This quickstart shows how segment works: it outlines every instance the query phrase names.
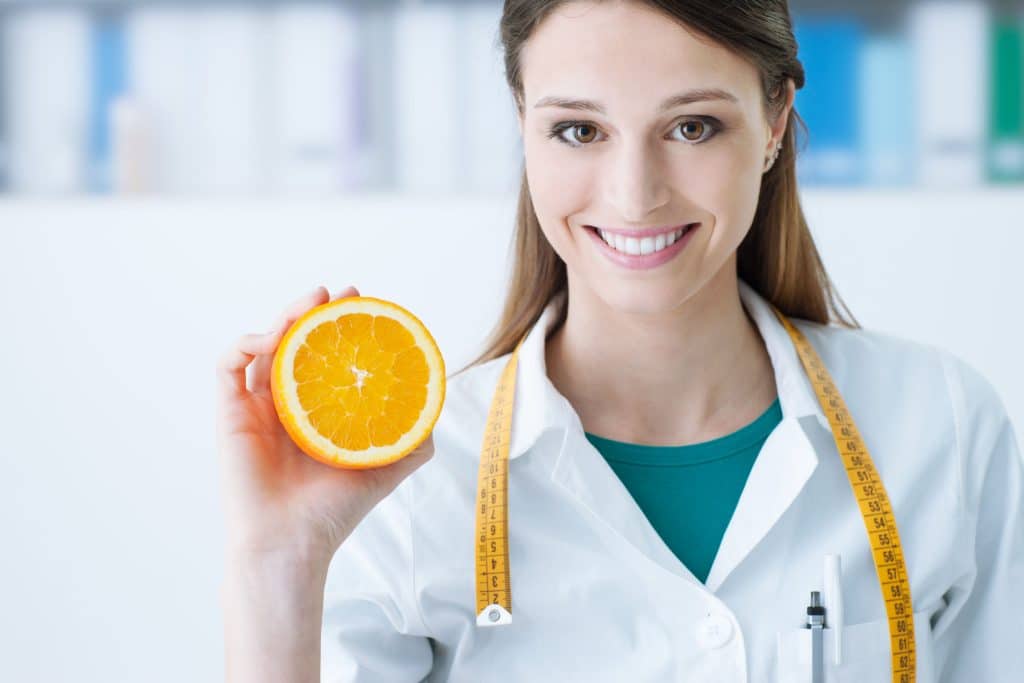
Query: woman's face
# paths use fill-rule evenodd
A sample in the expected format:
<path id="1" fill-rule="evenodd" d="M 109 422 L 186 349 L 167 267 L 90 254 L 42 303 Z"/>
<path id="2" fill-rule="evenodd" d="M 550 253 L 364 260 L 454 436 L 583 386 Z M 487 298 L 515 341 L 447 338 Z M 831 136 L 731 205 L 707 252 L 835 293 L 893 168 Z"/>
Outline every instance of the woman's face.
<path id="1" fill-rule="evenodd" d="M 773 131 L 764 113 L 758 69 L 730 51 L 696 36 L 676 21 L 639 2 L 576 2 L 561 6 L 539 25 L 523 48 L 521 70 L 524 89 L 523 112 L 519 119 L 524 146 L 526 172 L 533 204 L 546 237 L 568 266 L 571 287 L 582 286 L 616 309 L 638 312 L 668 311 L 680 305 L 732 260 L 753 219 L 765 162 L 783 133 L 789 105 Z M 672 259 L 653 268 L 633 269 L 612 261 L 586 225 L 618 230 L 678 227 L 700 222 L 685 239 L 685 245 Z M 721 95 L 661 109 L 661 104 L 680 94 L 714 90 Z M 602 111 L 545 105 L 547 98 L 590 101 Z"/>

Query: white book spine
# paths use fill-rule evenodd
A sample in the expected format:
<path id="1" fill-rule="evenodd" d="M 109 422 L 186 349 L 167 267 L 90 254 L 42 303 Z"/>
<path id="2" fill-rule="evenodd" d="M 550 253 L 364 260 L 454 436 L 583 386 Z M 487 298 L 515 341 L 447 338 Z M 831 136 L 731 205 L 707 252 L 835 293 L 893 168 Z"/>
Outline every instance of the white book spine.
<path id="1" fill-rule="evenodd" d="M 395 110 L 393 89 L 395 44 L 394 7 L 377 5 L 363 5 L 359 18 L 358 81 L 357 125 L 359 145 L 354 164 L 357 177 L 355 181 L 362 190 L 389 191 L 395 186 L 394 156 L 396 145 L 393 119 Z"/>
<path id="2" fill-rule="evenodd" d="M 458 126 L 459 92 L 456 86 L 456 62 L 458 54 L 457 7 L 451 4 L 400 6 L 397 12 L 395 34 L 394 110 L 392 118 L 396 137 L 396 182 L 398 191 L 410 193 L 451 193 L 458 190 L 458 150 L 462 133 Z"/>
<path id="3" fill-rule="evenodd" d="M 976 186 L 984 180 L 984 151 L 988 110 L 988 7 L 980 1 L 965 0 L 956 2 L 919 2 L 909 11 L 909 32 L 914 69 L 917 109 L 917 151 L 918 178 L 923 185 L 940 186 Z"/>
<path id="4" fill-rule="evenodd" d="M 269 14 L 260 9 L 205 7 L 197 11 L 197 52 L 202 68 L 195 76 L 198 82 L 196 148 L 199 155 L 197 189 L 205 193 L 238 193 L 249 194 L 264 191 L 268 188 L 268 157 L 266 147 L 270 132 L 268 112 L 273 100 L 266 76 L 266 59 L 269 34 Z"/>
<path id="5" fill-rule="evenodd" d="M 5 95 L 8 148 L 8 188 L 15 193 L 56 194 L 80 192 L 85 189 L 87 163 L 90 23 L 87 11 L 73 8 L 19 8 L 6 16 L 3 40 L 7 91 Z"/>
<path id="6" fill-rule="evenodd" d="M 271 82 L 275 94 L 271 112 L 274 182 L 276 190 L 287 193 L 328 194 L 351 190 L 358 182 L 358 65 L 358 14 L 349 7 L 316 4 L 287 4 L 274 9 L 271 36 L 272 63 Z"/>
<path id="7" fill-rule="evenodd" d="M 490 0 L 486 3 L 465 5 L 460 12 L 460 54 L 458 59 L 459 111 L 460 189 L 473 193 L 514 194 L 518 189 L 522 171 L 522 150 L 513 98 L 505 78 L 504 62 L 499 33 L 502 4 Z"/>

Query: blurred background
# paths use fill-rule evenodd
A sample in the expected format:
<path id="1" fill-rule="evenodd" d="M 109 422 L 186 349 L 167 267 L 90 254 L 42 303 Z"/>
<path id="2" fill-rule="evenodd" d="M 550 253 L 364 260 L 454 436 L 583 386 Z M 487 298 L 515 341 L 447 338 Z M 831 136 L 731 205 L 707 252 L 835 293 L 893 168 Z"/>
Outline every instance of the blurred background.
<path id="1" fill-rule="evenodd" d="M 0 567 L 0 681 L 223 681 L 220 589 L 222 532 L 213 420 L 216 360 L 240 334 L 265 331 L 287 304 L 320 283 L 334 292 L 349 284 L 412 309 L 436 335 L 451 373 L 472 359 L 497 316 L 505 280 L 523 154 L 497 43 L 501 1 L 195 2 L 0 0 L 0 372 L 7 388 L 0 396 L 0 510 L 6 542 Z M 795 105 L 810 130 L 797 159 L 804 207 L 827 268 L 854 315 L 868 328 L 948 349 L 978 368 L 997 388 L 1024 442 L 1024 326 L 1021 322 L 1024 238 L 1024 4 L 1018 1 L 802 1 L 790 2 L 808 80 Z"/>

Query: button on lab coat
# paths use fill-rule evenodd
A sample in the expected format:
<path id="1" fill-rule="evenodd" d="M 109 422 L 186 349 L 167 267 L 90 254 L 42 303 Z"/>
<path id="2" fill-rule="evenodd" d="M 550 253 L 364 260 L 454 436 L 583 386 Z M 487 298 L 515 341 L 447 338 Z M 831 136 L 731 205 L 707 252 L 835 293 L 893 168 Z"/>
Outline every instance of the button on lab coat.
<path id="1" fill-rule="evenodd" d="M 374 508 L 332 559 L 326 586 L 321 658 L 323 682 L 484 681 L 685 681 L 693 683 L 807 681 L 805 615 L 810 591 L 823 589 L 823 555 L 840 553 L 845 614 L 843 661 L 836 665 L 826 637 L 826 681 L 891 681 L 888 623 L 865 527 L 826 419 L 789 337 L 763 298 L 741 279 L 740 298 L 760 331 L 772 363 L 783 415 L 755 461 L 705 583 L 700 583 L 669 549 L 585 434 L 577 413 L 546 377 L 543 337 L 555 320 L 555 302 L 550 303 L 520 349 L 509 465 L 509 493 L 512 624 L 495 627 L 476 626 L 474 511 L 480 451 L 490 401 L 507 355 L 453 377 L 434 433 L 435 455 Z M 792 318 L 820 355 L 854 418 L 894 507 L 913 600 L 918 682 L 1021 681 L 1024 670 L 1024 522 L 1022 518 L 1022 461 L 1005 408 L 990 383 L 967 363 L 942 349 L 874 332 L 837 328 Z"/>

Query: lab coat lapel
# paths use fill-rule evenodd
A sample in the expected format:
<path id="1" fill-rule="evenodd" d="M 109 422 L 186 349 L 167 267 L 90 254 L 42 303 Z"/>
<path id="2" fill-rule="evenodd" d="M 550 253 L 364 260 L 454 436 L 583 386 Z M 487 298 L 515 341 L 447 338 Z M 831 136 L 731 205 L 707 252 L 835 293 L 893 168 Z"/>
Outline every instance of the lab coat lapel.
<path id="1" fill-rule="evenodd" d="M 562 436 L 551 470 L 551 479 L 584 508 L 584 512 L 599 520 L 618 542 L 628 545 L 670 572 L 697 582 L 696 578 L 675 556 L 658 535 L 621 481 L 594 446 L 587 439 L 578 415 L 568 401 L 554 386 L 547 375 L 545 357 L 545 340 L 550 329 L 560 322 L 560 311 L 565 298 L 556 298 L 549 303 L 523 343 L 520 353 L 513 418 L 513 434 L 510 446 L 510 461 L 529 452 L 542 434 L 549 431 L 561 432 Z"/>
<path id="2" fill-rule="evenodd" d="M 758 454 L 713 562 L 706 583 L 709 590 L 715 593 L 728 576 L 766 535 L 792 503 L 810 478 L 818 463 L 818 458 L 800 420 L 786 416 L 771 433 Z"/>
<path id="3" fill-rule="evenodd" d="M 551 326 L 556 323 L 559 301 L 551 302 L 522 346 L 516 393 L 516 411 L 510 457 L 515 458 L 527 452 L 543 431 L 561 429 L 564 435 L 551 471 L 551 478 L 616 537 L 670 573 L 693 582 L 700 583 L 663 541 L 618 477 L 587 438 L 577 413 L 547 378 L 543 342 Z M 818 455 L 807 431 L 828 426 L 791 340 L 765 299 L 740 279 L 739 284 L 741 300 L 759 330 L 772 363 L 784 419 L 769 436 L 755 462 L 713 564 L 706 585 L 714 592 L 760 541 L 795 500 L 818 464 Z"/>
<path id="4" fill-rule="evenodd" d="M 576 413 L 567 402 L 565 407 L 567 426 L 563 443 L 552 471 L 551 479 L 560 486 L 616 537 L 617 542 L 627 544 L 666 571 L 695 583 L 700 583 L 693 574 L 675 555 L 653 527 L 628 490 L 601 454 L 587 438 Z"/>
<path id="5" fill-rule="evenodd" d="M 759 330 L 772 364 L 783 418 L 766 440 L 754 463 L 710 570 L 706 584 L 710 591 L 716 591 L 730 574 L 766 535 L 795 500 L 817 467 L 819 456 L 814 444 L 823 442 L 808 435 L 815 430 L 825 430 L 830 435 L 830 428 L 790 337 L 765 299 L 741 279 L 739 285 L 742 303 Z"/>

